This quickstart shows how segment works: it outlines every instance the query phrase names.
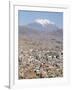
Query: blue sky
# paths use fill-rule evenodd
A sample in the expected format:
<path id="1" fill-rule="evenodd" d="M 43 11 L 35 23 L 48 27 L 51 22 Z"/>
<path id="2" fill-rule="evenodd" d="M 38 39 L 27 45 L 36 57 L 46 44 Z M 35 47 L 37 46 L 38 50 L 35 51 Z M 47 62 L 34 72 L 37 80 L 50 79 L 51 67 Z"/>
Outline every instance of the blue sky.
<path id="1" fill-rule="evenodd" d="M 59 28 L 63 28 L 63 13 L 61 12 L 52 12 L 38 11 L 31 11 L 19 10 L 18 13 L 18 21 L 19 25 L 26 25 L 33 22 L 35 19 L 47 19 L 55 23 L 57 27 L 58 26 Z"/>

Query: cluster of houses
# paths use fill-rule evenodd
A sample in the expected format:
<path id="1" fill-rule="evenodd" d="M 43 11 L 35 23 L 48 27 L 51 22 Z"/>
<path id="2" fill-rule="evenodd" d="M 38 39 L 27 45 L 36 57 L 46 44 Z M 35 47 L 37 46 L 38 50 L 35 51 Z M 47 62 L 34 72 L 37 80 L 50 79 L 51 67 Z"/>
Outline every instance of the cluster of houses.
<path id="1" fill-rule="evenodd" d="M 19 63 L 19 67 L 21 65 L 22 67 L 22 65 L 26 67 L 28 66 L 29 67 L 31 65 L 33 65 L 33 69 L 32 67 L 33 71 L 35 71 L 35 73 L 40 75 L 42 73 L 43 78 L 45 74 L 45 77 L 49 76 L 47 74 L 46 68 L 47 70 L 48 67 L 53 69 L 55 67 L 60 68 L 58 67 L 59 63 L 57 66 L 56 61 L 62 61 L 63 59 L 63 51 L 59 51 L 45 50 L 37 50 L 39 49 L 35 50 L 31 49 L 28 51 L 24 51 L 21 49 L 19 53 L 19 59 L 18 57 Z M 51 64 L 53 62 L 54 62 L 54 66 Z M 48 62 L 52 62 L 50 63 Z"/>
<path id="2" fill-rule="evenodd" d="M 49 61 L 50 60 L 61 59 L 59 60 L 63 59 L 63 51 L 52 51 L 46 50 L 48 51 L 44 50 L 39 51 L 38 49 L 36 50 L 31 49 L 28 51 L 22 51 L 21 49 L 19 56 L 19 61 L 22 61 L 22 59 L 25 60 L 24 56 L 25 57 L 29 57 L 28 58 L 29 61 L 33 61 L 35 59 L 40 61 L 43 60 Z"/>

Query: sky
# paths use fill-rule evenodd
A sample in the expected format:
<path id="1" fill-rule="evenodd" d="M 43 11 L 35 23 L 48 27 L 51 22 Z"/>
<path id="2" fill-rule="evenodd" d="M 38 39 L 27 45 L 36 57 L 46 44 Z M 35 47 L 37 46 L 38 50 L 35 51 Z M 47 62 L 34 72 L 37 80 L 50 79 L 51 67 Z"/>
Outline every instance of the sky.
<path id="1" fill-rule="evenodd" d="M 21 25 L 26 25 L 33 22 L 37 19 L 47 19 L 55 23 L 57 27 L 62 28 L 63 28 L 63 13 L 61 12 L 50 12 L 46 11 L 48 12 L 42 11 L 31 11 L 19 10 L 18 13 L 18 24 Z"/>

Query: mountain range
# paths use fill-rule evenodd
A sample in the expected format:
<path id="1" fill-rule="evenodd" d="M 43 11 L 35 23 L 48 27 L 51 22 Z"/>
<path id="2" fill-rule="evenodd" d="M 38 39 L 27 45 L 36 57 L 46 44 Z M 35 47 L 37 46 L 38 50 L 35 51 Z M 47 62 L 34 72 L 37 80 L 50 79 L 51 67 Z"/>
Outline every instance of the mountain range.
<path id="1" fill-rule="evenodd" d="M 58 27 L 57 27 L 55 23 L 50 21 L 51 20 L 43 19 L 36 19 L 35 21 L 26 25 L 20 26 L 19 27 L 19 35 L 25 35 L 26 36 L 27 35 L 29 37 L 33 37 L 31 38 L 35 37 L 39 37 L 42 38 L 40 37 L 44 38 L 43 37 L 47 38 L 51 37 L 51 38 L 55 37 L 61 39 L 63 38 L 63 30 Z"/>

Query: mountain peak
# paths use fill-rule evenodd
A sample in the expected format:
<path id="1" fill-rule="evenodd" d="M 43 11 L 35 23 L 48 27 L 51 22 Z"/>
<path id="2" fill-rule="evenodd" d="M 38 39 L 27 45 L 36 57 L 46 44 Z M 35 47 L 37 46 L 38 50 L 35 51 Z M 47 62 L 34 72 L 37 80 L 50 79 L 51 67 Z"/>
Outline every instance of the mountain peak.
<path id="1" fill-rule="evenodd" d="M 54 24 L 55 23 L 47 19 L 36 19 L 35 22 L 41 24 L 43 26 L 50 24 Z"/>
<path id="2" fill-rule="evenodd" d="M 28 25 L 29 28 L 32 28 L 39 31 L 50 32 L 55 31 L 59 29 L 56 25 L 56 24 L 51 21 L 47 19 L 35 19 L 34 22 L 33 22 L 29 24 Z"/>

